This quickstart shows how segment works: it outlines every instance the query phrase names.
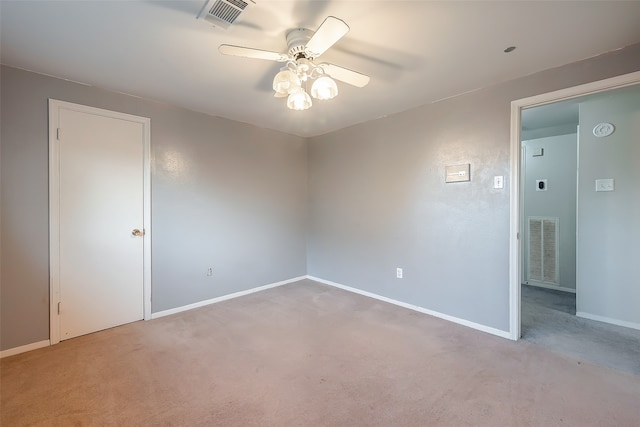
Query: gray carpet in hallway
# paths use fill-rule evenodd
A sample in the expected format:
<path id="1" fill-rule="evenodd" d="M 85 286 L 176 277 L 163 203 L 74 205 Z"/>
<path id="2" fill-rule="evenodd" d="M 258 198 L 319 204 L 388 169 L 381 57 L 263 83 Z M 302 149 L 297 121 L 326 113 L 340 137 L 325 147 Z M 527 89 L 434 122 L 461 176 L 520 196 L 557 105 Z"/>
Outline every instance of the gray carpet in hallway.
<path id="1" fill-rule="evenodd" d="M 587 361 L 623 371 L 640 375 L 640 331 L 575 316 L 576 310 L 575 294 L 532 286 L 522 285 L 522 297 L 521 320 L 522 339 L 583 361 Z"/>

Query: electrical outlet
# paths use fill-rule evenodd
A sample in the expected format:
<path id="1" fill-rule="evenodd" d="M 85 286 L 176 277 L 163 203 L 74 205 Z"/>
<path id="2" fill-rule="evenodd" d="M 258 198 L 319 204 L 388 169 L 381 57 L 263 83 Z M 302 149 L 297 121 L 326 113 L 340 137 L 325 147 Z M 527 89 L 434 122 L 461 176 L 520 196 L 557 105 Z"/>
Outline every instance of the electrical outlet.
<path id="1" fill-rule="evenodd" d="M 397 268 L 396 271 L 396 276 L 398 279 L 402 279 L 403 277 L 403 269 L 401 268 Z"/>
<path id="2" fill-rule="evenodd" d="M 213 274 L 213 270 L 212 267 L 209 267 L 207 270 L 207 274 L 205 275 L 210 276 L 214 275 Z"/>

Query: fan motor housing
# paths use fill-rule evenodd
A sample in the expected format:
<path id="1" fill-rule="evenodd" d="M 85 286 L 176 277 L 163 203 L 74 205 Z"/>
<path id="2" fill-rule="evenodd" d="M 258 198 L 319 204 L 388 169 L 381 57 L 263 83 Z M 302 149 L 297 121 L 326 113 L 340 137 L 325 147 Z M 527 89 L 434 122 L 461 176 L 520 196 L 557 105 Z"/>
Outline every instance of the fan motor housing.
<path id="1" fill-rule="evenodd" d="M 305 49 L 307 42 L 310 40 L 314 33 L 312 30 L 301 28 L 300 28 L 289 31 L 286 36 L 288 48 L 288 54 L 292 57 L 297 59 L 301 57 L 309 59 L 313 59 L 309 52 Z"/>

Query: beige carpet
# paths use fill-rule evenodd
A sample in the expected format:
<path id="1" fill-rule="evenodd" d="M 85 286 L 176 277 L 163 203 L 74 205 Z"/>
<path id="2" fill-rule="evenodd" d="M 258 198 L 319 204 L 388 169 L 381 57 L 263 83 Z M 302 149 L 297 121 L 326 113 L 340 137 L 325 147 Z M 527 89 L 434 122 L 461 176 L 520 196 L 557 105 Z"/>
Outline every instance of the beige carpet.
<path id="1" fill-rule="evenodd" d="M 640 377 L 577 361 L 525 342 L 515 343 L 445 321 L 309 281 L 304 281 L 152 321 L 135 323 L 63 342 L 58 345 L 6 358 L 1 361 L 1 421 L 3 426 L 37 425 L 192 426 L 533 426 L 640 426 Z"/>

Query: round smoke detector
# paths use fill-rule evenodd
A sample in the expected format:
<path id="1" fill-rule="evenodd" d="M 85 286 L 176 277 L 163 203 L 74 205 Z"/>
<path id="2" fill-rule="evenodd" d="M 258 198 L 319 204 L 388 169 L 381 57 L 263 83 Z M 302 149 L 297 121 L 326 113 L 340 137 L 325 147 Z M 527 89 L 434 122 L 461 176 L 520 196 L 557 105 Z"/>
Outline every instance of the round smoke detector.
<path id="1" fill-rule="evenodd" d="M 610 135 L 615 132 L 615 127 L 613 124 L 609 123 L 599 123 L 601 124 L 597 124 L 593 129 L 593 135 L 599 138 L 606 137 Z"/>

